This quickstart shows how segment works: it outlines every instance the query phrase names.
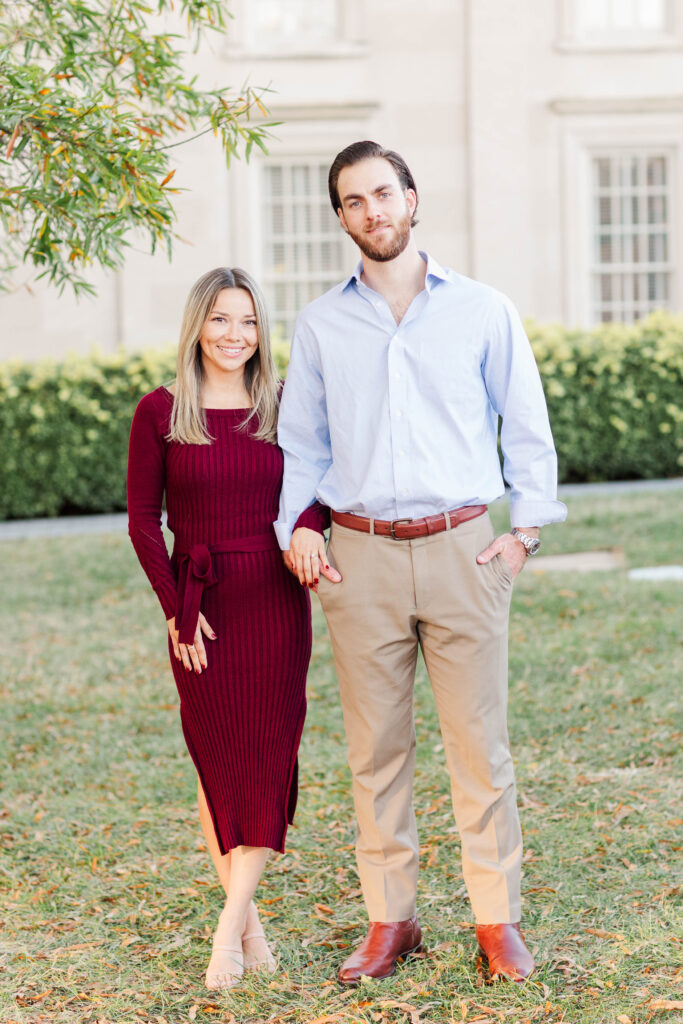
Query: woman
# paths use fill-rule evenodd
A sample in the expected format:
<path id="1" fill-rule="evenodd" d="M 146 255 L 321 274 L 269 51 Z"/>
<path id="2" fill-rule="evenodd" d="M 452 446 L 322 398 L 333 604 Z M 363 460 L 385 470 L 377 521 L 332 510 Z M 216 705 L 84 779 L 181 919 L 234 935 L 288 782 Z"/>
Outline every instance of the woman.
<path id="1" fill-rule="evenodd" d="M 180 713 L 186 744 L 199 774 L 198 793 L 200 823 L 226 897 L 215 934 L 205 982 L 210 989 L 233 987 L 246 969 L 276 968 L 252 899 L 271 849 L 282 852 L 297 799 L 297 752 L 305 714 L 305 679 L 311 651 L 310 595 L 285 568 L 271 525 L 277 516 L 283 457 L 275 441 L 280 384 L 271 354 L 265 305 L 258 286 L 244 270 L 220 268 L 205 274 L 192 288 L 184 312 L 174 385 L 157 389 L 140 400 L 131 429 L 128 477 L 129 531 L 135 550 L 164 610 L 168 626 L 171 663 L 180 698 Z M 169 560 L 162 534 L 160 515 L 164 495 L 175 548 Z M 324 524 L 325 512 L 314 505 L 304 515 L 309 525 Z"/>

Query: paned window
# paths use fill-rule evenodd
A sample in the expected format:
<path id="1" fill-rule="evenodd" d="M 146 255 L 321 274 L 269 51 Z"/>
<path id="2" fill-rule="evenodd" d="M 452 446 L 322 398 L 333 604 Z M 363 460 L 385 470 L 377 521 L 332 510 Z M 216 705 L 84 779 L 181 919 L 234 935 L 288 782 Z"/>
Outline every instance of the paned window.
<path id="1" fill-rule="evenodd" d="M 605 35 L 609 33 L 665 33 L 668 28 L 668 0 L 577 0 L 577 16 L 579 32 L 583 35 Z"/>
<path id="2" fill-rule="evenodd" d="M 333 40 L 338 33 L 339 21 L 339 0 L 248 0 L 253 7 L 253 33 L 255 41 L 268 44 L 277 43 L 304 45 Z"/>
<path id="3" fill-rule="evenodd" d="M 339 281 L 344 275 L 343 233 L 329 201 L 327 183 L 328 163 L 294 162 L 264 165 L 264 208 L 263 277 L 273 324 L 281 327 L 289 339 L 297 315 L 303 307 Z"/>
<path id="4" fill-rule="evenodd" d="M 631 322 L 646 315 L 650 310 L 669 306 L 672 276 L 671 227 L 672 204 L 670 159 L 665 153 L 623 153 L 595 156 L 592 161 L 593 183 L 593 227 L 592 308 L 593 320 L 598 322 L 619 321 Z"/>

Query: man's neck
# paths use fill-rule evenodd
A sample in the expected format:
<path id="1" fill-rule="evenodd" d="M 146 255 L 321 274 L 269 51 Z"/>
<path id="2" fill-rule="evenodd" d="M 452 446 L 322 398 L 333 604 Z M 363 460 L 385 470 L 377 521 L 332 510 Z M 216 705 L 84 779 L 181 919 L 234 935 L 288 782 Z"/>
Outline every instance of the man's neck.
<path id="1" fill-rule="evenodd" d="M 394 259 L 387 262 L 374 261 L 363 255 L 363 270 L 361 278 L 364 284 L 381 295 L 391 304 L 398 301 L 407 306 L 424 287 L 426 275 L 426 263 L 420 255 L 413 237 L 404 251 Z"/>

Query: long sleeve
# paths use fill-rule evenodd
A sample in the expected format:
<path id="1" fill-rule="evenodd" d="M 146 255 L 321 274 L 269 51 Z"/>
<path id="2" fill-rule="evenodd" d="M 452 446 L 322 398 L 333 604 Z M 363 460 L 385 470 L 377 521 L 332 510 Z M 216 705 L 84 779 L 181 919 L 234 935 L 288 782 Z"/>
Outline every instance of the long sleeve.
<path id="1" fill-rule="evenodd" d="M 319 525 L 311 525 L 310 521 L 298 522 L 300 517 L 315 501 L 317 487 L 332 463 L 324 383 L 317 358 L 317 347 L 310 328 L 298 323 L 294 335 L 289 366 L 279 413 L 278 440 L 284 454 L 284 474 L 278 519 L 274 526 L 278 542 L 283 550 L 288 548 L 292 532 L 296 525 L 306 525 L 321 532 Z M 317 510 L 313 510 L 311 515 L 317 515 Z"/>
<path id="2" fill-rule="evenodd" d="M 316 500 L 306 509 L 299 516 L 293 528 L 296 529 L 302 527 L 308 528 L 323 534 L 325 530 L 329 528 L 331 523 L 330 509 L 326 506 Z"/>
<path id="3" fill-rule="evenodd" d="M 508 300 L 502 298 L 491 319 L 483 368 L 485 383 L 493 409 L 502 417 L 501 442 L 504 460 L 503 474 L 510 487 L 511 526 L 538 526 L 565 520 L 567 513 L 566 506 L 557 500 L 557 460 L 541 381 L 531 347 L 516 309 Z"/>
<path id="4" fill-rule="evenodd" d="M 127 481 L 129 534 L 139 560 L 158 598 L 167 620 L 175 615 L 176 592 L 175 574 L 169 558 L 161 527 L 161 512 L 165 483 L 165 444 L 163 436 L 163 419 L 153 393 L 143 397 L 136 410 L 131 427 Z"/>

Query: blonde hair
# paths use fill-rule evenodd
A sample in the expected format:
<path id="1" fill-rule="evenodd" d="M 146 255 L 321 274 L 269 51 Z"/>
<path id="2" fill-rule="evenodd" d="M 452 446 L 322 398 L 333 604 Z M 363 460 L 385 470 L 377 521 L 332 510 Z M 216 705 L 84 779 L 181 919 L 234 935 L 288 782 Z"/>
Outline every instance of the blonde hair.
<path id="1" fill-rule="evenodd" d="M 180 334 L 174 395 L 167 439 L 187 444 L 210 444 L 213 440 L 207 429 L 205 413 L 201 406 L 201 389 L 203 378 L 201 351 L 199 341 L 202 329 L 220 290 L 231 288 L 242 288 L 250 294 L 255 307 L 258 341 L 257 350 L 245 365 L 245 384 L 253 406 L 239 428 L 245 430 L 253 417 L 258 417 L 258 427 L 252 436 L 256 439 L 276 443 L 276 434 L 280 384 L 271 349 L 267 310 L 261 290 L 253 278 L 241 268 L 218 268 L 205 274 L 192 286 L 186 302 Z"/>

